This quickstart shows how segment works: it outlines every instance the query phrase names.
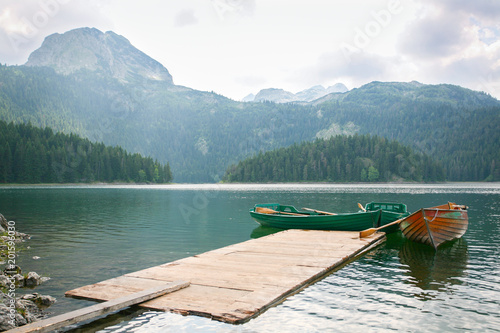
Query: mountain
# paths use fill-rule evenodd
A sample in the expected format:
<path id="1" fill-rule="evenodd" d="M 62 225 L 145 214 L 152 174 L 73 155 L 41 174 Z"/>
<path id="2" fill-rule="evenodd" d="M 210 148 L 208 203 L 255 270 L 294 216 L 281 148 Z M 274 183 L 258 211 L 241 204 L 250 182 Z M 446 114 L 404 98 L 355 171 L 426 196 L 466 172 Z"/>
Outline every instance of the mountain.
<path id="1" fill-rule="evenodd" d="M 294 94 L 289 92 L 282 89 L 270 88 L 268 89 L 264 89 L 258 92 L 254 99 L 255 102 L 261 102 L 266 101 L 278 103 L 285 103 L 292 102 L 297 100 Z"/>
<path id="2" fill-rule="evenodd" d="M 133 47 L 127 39 L 110 31 L 104 33 L 94 28 L 83 28 L 74 30 L 61 34 L 57 33 L 46 37 L 41 47 L 31 54 L 26 65 L 39 67 L 44 66 L 53 68 L 57 73 L 68 75 L 83 70 L 88 70 L 105 76 L 114 78 L 124 83 L 132 83 L 140 79 L 151 79 L 173 84 L 172 77 L 163 65 Z"/>
<path id="3" fill-rule="evenodd" d="M 295 95 L 298 101 L 304 101 L 311 102 L 331 93 L 344 93 L 348 91 L 348 88 L 344 84 L 340 83 L 336 83 L 335 85 L 324 88 L 323 86 L 319 85 L 310 88 L 297 93 Z"/>
<path id="4" fill-rule="evenodd" d="M 130 152 L 152 157 L 162 164 L 169 163 L 176 182 L 217 182 L 230 165 L 258 153 L 338 134 L 369 134 L 400 142 L 428 155 L 443 165 L 448 180 L 471 181 L 500 180 L 500 102 L 487 94 L 451 85 L 428 85 L 416 82 L 373 82 L 346 92 L 333 92 L 311 102 L 290 103 L 256 102 L 237 102 L 215 93 L 199 91 L 174 84 L 168 70 L 131 45 L 126 39 L 111 32 L 103 33 L 95 29 L 84 28 L 48 37 L 40 49 L 34 52 L 25 66 L 0 66 L 0 120 L 51 128 L 67 134 L 74 133 L 88 139 L 110 145 L 118 145 Z M 398 160 L 403 167 L 406 163 L 401 156 Z"/>
<path id="5" fill-rule="evenodd" d="M 241 100 L 243 102 L 251 102 L 255 100 L 255 95 L 251 93 L 250 93 Z"/>
<path id="6" fill-rule="evenodd" d="M 348 91 L 347 87 L 341 83 L 337 83 L 334 85 L 324 89 L 320 84 L 294 94 L 282 89 L 273 88 L 263 89 L 256 95 L 251 94 L 245 97 L 242 101 L 248 102 L 250 101 L 259 102 L 268 101 L 278 103 L 301 102 L 311 102 L 331 93 L 343 93 Z"/>
<path id="7" fill-rule="evenodd" d="M 342 83 L 337 83 L 332 86 L 329 86 L 326 90 L 327 94 L 334 93 L 343 93 L 349 91 L 349 89 Z"/>

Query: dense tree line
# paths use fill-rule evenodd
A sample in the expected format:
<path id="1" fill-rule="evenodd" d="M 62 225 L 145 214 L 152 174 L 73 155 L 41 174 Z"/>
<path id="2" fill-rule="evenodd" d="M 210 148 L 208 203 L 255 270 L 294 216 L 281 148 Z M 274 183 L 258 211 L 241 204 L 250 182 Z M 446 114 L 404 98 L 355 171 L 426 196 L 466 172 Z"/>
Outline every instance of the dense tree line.
<path id="1" fill-rule="evenodd" d="M 255 156 L 230 167 L 226 172 L 224 180 L 230 182 L 291 182 L 314 181 L 345 182 L 372 182 L 404 180 L 408 181 L 429 182 L 446 180 L 443 168 L 437 163 L 424 154 L 415 153 L 411 148 L 402 145 L 395 141 L 391 141 L 375 136 L 364 135 L 344 136 L 339 135 L 328 139 L 318 139 L 313 142 L 306 142 L 264 153 L 261 152 Z"/>
<path id="2" fill-rule="evenodd" d="M 74 134 L 55 133 L 49 128 L 40 129 L 29 124 L 16 124 L 0 121 L 0 183 L 68 183 L 91 182 L 129 182 L 168 183 L 173 179 L 169 164 L 163 165 L 149 157 L 143 157 L 139 154 L 131 154 L 120 147 L 112 147 L 99 143 L 93 143 Z"/>

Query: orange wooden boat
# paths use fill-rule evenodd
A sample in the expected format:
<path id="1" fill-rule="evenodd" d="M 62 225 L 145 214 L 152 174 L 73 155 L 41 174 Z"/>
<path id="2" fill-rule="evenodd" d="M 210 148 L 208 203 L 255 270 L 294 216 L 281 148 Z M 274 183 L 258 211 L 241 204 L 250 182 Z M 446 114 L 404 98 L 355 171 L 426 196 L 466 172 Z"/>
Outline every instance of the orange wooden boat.
<path id="1" fill-rule="evenodd" d="M 462 237 L 466 231 L 468 226 L 468 220 L 467 207 L 462 205 L 457 205 L 454 203 L 450 203 L 430 208 L 423 208 L 415 212 L 402 220 L 399 226 L 404 235 L 410 240 L 430 245 L 436 249 L 441 244 L 448 241 Z"/>

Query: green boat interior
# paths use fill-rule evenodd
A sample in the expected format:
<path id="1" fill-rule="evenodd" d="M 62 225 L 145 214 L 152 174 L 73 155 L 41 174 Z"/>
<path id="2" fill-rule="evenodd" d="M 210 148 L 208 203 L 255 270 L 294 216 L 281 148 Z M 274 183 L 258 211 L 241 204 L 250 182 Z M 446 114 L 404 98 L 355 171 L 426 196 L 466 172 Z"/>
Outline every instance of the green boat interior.
<path id="1" fill-rule="evenodd" d="M 269 204 L 261 204 L 255 205 L 254 210 L 255 212 L 255 208 L 258 207 L 270 209 L 279 213 L 291 213 L 307 215 L 315 216 L 318 215 L 329 215 L 322 211 L 306 210 L 308 211 L 296 209 L 293 205 L 284 205 L 276 203 L 271 203 Z M 397 213 L 407 214 L 407 205 L 400 203 L 392 203 L 374 202 L 366 204 L 365 211 L 375 211 L 380 210 Z"/>
<path id="2" fill-rule="evenodd" d="M 258 207 L 270 209 L 276 211 L 276 212 L 293 213 L 308 215 L 323 215 L 315 212 L 303 211 L 301 211 L 297 210 L 294 206 L 290 205 L 283 205 L 276 203 L 272 203 L 270 204 L 261 204 L 255 205 L 254 209 L 255 208 Z"/>
<path id="3" fill-rule="evenodd" d="M 365 209 L 368 211 L 375 211 L 380 209 L 385 211 L 389 211 L 397 213 L 403 213 L 401 214 L 407 213 L 407 207 L 405 204 L 399 203 L 387 203 L 371 202 L 366 205 Z"/>

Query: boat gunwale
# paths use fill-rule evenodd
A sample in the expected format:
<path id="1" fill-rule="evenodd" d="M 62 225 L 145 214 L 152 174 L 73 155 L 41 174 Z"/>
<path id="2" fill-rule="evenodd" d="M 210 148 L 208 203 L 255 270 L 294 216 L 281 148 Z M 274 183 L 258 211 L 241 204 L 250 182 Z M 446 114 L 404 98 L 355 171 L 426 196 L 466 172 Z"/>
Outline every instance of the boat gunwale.
<path id="1" fill-rule="evenodd" d="M 389 210 L 381 208 L 370 210 L 342 213 L 336 213 L 332 215 L 321 213 L 314 211 L 313 212 L 309 211 L 298 210 L 295 206 L 291 205 L 283 205 L 278 203 L 260 204 L 255 204 L 254 207 L 249 210 L 249 212 L 254 214 L 269 215 L 275 215 L 280 216 L 287 215 L 287 217 L 306 217 L 329 216 L 342 216 L 358 214 L 363 214 L 377 212 L 379 211 L 392 214 L 411 215 L 406 209 L 406 205 L 402 203 L 388 202 L 370 202 L 365 205 L 365 207 L 375 204 L 379 205 L 383 205 L 390 206 L 388 205 L 400 206 L 404 208 L 404 211 L 394 210 Z M 274 207 L 278 214 L 263 213 L 257 212 L 254 210 L 258 207 L 262 207 L 265 208 Z M 291 209 L 289 211 L 285 210 L 278 210 L 282 207 L 286 207 Z M 285 213 L 296 213 L 302 214 L 302 216 L 294 215 L 290 215 Z M 279 214 L 280 213 L 284 213 L 286 214 Z"/>
<path id="2" fill-rule="evenodd" d="M 308 217 L 317 218 L 322 217 L 332 218 L 340 216 L 364 215 L 367 214 L 375 214 L 379 211 L 378 210 L 372 211 L 362 212 L 364 211 L 349 213 L 336 213 L 335 215 L 321 214 L 316 214 L 308 212 L 305 212 L 297 210 L 299 214 L 304 214 L 302 215 L 296 215 L 280 214 L 280 212 L 277 213 L 279 214 L 275 214 L 256 212 L 253 207 L 249 212 L 255 214 L 257 214 L 265 216 L 277 216 L 289 218 L 310 218 Z M 285 212 L 283 213 L 287 213 L 289 212 Z"/>

